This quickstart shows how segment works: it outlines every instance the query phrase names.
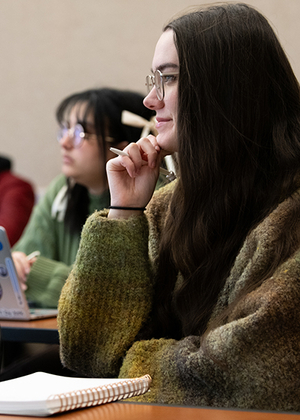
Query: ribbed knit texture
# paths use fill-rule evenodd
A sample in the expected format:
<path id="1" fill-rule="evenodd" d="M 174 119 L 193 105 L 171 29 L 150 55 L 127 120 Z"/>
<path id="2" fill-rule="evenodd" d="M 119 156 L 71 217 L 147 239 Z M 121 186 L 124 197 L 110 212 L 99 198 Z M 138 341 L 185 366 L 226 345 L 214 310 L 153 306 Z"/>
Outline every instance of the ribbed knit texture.
<path id="1" fill-rule="evenodd" d="M 27 280 L 28 289 L 26 291 L 27 298 L 38 306 L 43 307 L 57 307 L 59 297 L 62 288 L 75 260 L 80 240 L 80 234 L 72 234 L 65 230 L 64 222 L 61 222 L 51 216 L 51 210 L 53 202 L 57 194 L 66 183 L 65 176 L 60 175 L 51 182 L 45 194 L 40 200 L 34 209 L 29 222 L 21 238 L 12 250 L 17 251 L 21 251 L 28 254 L 36 250 L 40 251 L 41 255 L 33 265 Z M 90 195 L 90 215 L 96 210 L 100 210 L 108 206 L 110 200 L 108 190 L 100 196 L 94 196 Z"/>
<path id="2" fill-rule="evenodd" d="M 147 319 L 153 299 L 152 279 L 156 266 L 160 237 L 172 192 L 172 184 L 155 193 L 145 215 L 127 220 L 111 220 L 106 218 L 106 212 L 96 212 L 87 221 L 83 230 L 82 239 L 74 267 L 62 291 L 59 306 L 59 328 L 61 344 L 61 357 L 64 365 L 78 372 L 93 376 L 109 376 L 132 377 L 150 374 L 153 380 L 150 392 L 135 399 L 142 401 L 248 409 L 300 411 L 300 244 L 295 242 L 294 248 L 273 275 L 247 296 L 229 315 L 222 325 L 213 329 L 203 344 L 198 336 L 187 337 L 179 341 L 162 339 L 135 342 L 135 337 Z M 293 196 L 285 201 L 250 234 L 236 259 L 230 275 L 218 299 L 211 321 L 233 301 L 239 290 L 258 278 L 274 258 L 274 250 L 279 241 L 283 243 L 286 235 L 300 228 L 300 192 L 295 192 Z M 299 220 L 293 227 L 289 221 L 294 213 L 299 212 Z"/>

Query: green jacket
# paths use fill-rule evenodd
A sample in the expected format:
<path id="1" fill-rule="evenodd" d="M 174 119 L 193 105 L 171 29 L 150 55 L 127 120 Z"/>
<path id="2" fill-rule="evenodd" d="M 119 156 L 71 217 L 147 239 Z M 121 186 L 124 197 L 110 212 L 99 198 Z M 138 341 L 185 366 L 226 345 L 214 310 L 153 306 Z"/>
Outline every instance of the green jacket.
<path id="1" fill-rule="evenodd" d="M 13 251 L 21 251 L 28 254 L 36 250 L 40 251 L 41 255 L 33 265 L 27 280 L 27 286 L 26 295 L 29 301 L 34 302 L 37 306 L 44 307 L 57 307 L 57 305 L 61 290 L 75 260 L 80 240 L 80 233 L 71 235 L 65 228 L 61 213 L 64 209 L 63 193 L 60 200 L 58 194 L 63 192 L 66 187 L 66 179 L 64 175 L 58 175 L 51 183 L 45 194 L 40 200 L 34 209 L 29 222 L 22 236 L 13 249 Z M 110 201 L 109 192 L 107 191 L 100 196 L 96 196 L 90 195 L 90 206 L 89 211 L 91 215 L 96 210 L 100 210 L 108 207 Z"/>
<path id="2" fill-rule="evenodd" d="M 240 290 L 262 275 L 273 260 L 279 243 L 284 244 L 285 238 L 291 235 L 295 238 L 293 249 L 287 251 L 285 262 L 277 267 L 275 272 L 233 309 L 221 326 L 215 328 L 208 334 L 204 346 L 199 336 L 188 336 L 179 341 L 164 338 L 140 341 L 134 339 L 147 319 L 153 302 L 153 282 L 161 233 L 167 213 L 173 187 L 173 182 L 155 193 L 145 215 L 127 220 L 109 220 L 106 211 L 97 212 L 90 216 L 83 229 L 81 243 L 74 266 L 62 291 L 59 306 L 59 327 L 62 363 L 67 367 L 90 376 L 108 376 L 133 377 L 150 374 L 153 380 L 150 393 L 137 397 L 138 401 L 247 409 L 300 411 L 300 249 L 299 236 L 294 234 L 300 227 L 300 195 L 299 190 L 279 205 L 247 238 L 237 258 L 212 314 L 211 321 L 232 301 Z M 299 222 L 291 226 L 289 216 L 299 214 Z"/>

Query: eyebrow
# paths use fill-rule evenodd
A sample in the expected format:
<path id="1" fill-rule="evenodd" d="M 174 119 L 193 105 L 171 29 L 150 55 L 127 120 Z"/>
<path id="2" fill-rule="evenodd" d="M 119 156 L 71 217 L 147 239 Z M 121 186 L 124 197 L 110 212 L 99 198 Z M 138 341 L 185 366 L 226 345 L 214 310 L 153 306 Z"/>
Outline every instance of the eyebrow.
<path id="1" fill-rule="evenodd" d="M 170 69 L 178 70 L 179 66 L 177 64 L 173 63 L 165 63 L 161 65 L 156 68 L 156 70 L 160 70 L 162 72 L 167 68 L 172 68 Z M 151 72 L 154 73 L 154 71 L 151 67 Z"/>
<path id="2" fill-rule="evenodd" d="M 87 121 L 88 120 L 82 119 L 77 119 L 77 123 L 82 125 L 84 129 L 91 131 L 95 130 L 95 124 L 92 123 Z"/>

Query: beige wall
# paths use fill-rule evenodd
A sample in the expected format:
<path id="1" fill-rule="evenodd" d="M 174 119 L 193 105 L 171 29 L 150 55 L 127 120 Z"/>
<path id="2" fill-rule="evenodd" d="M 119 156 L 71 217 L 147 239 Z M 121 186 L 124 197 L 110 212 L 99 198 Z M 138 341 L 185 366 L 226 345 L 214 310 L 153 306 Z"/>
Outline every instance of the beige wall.
<path id="1" fill-rule="evenodd" d="M 0 93 L 0 120 L 1 124 L 0 153 L 8 155 L 14 159 L 15 171 L 31 180 L 38 187 L 46 187 L 53 177 L 60 172 L 60 160 L 59 149 L 56 138 L 55 108 L 62 98 L 74 92 L 92 87 L 106 86 L 138 90 L 145 93 L 144 79 L 150 68 L 155 44 L 160 35 L 163 24 L 173 15 L 189 6 L 198 4 L 187 0 L 0 0 Z M 265 14 L 275 28 L 295 70 L 296 75 L 300 78 L 300 53 L 299 42 L 300 0 L 249 0 L 248 3 L 253 5 Z"/>

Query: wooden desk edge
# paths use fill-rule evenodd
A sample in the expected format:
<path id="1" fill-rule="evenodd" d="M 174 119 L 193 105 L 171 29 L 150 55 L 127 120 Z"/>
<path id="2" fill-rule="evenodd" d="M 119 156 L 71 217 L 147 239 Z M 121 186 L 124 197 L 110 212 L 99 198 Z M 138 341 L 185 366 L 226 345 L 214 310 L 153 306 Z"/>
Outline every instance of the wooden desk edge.
<path id="1" fill-rule="evenodd" d="M 155 404 L 139 403 L 127 401 L 120 401 L 93 407 L 85 408 L 67 412 L 60 414 L 55 414 L 55 419 L 76 420 L 131 420 L 135 419 L 152 420 L 200 420 L 231 420 L 300 420 L 300 413 L 291 413 L 270 411 L 248 410 L 220 408 L 192 406 L 169 405 Z M 30 416 L 0 415 L 0 420 L 33 420 L 38 418 Z"/>
<path id="2" fill-rule="evenodd" d="M 219 411 L 240 412 L 260 413 L 273 414 L 291 414 L 296 415 L 300 417 L 300 412 L 292 411 L 278 411 L 266 410 L 250 409 L 234 408 L 236 407 L 228 408 L 217 407 L 205 406 L 200 406 L 171 404 L 153 403 L 138 402 L 134 401 L 130 401 L 130 399 L 126 399 L 128 400 L 121 400 L 116 403 L 121 404 L 141 405 L 154 406 L 163 407 L 186 408 L 196 409 L 215 410 Z"/>

